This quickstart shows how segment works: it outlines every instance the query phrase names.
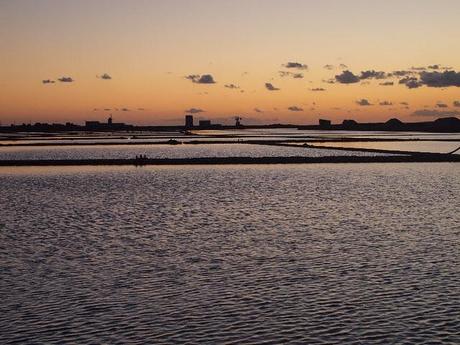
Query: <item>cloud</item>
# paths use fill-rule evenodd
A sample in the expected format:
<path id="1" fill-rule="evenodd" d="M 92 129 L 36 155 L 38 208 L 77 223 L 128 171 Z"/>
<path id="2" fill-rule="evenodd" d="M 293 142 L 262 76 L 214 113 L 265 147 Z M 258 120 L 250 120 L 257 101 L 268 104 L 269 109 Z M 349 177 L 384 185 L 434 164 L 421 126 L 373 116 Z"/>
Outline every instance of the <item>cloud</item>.
<path id="1" fill-rule="evenodd" d="M 295 73 L 283 71 L 279 71 L 280 78 L 281 77 L 291 77 L 295 79 L 299 79 L 304 78 L 304 75 L 301 73 Z"/>
<path id="2" fill-rule="evenodd" d="M 403 77 L 414 74 L 414 72 L 405 70 L 398 70 L 390 73 L 389 76 Z"/>
<path id="3" fill-rule="evenodd" d="M 297 62 L 289 62 L 283 65 L 285 68 L 289 68 L 302 70 L 306 70 L 308 69 L 308 65 Z"/>
<path id="4" fill-rule="evenodd" d="M 234 84 L 227 84 L 223 86 L 226 88 L 233 89 L 239 89 L 240 87 Z"/>
<path id="5" fill-rule="evenodd" d="M 120 110 L 124 112 L 131 111 L 127 108 L 121 108 Z"/>
<path id="6" fill-rule="evenodd" d="M 57 81 L 68 83 L 74 82 L 74 80 L 70 77 L 62 77 L 57 79 L 59 80 Z"/>
<path id="7" fill-rule="evenodd" d="M 97 77 L 104 80 L 111 80 L 112 78 L 109 74 L 105 73 L 100 76 Z"/>
<path id="8" fill-rule="evenodd" d="M 429 87 L 449 87 L 451 86 L 460 87 L 460 72 L 450 71 L 446 71 L 442 72 L 421 72 L 420 77 L 421 83 Z"/>
<path id="9" fill-rule="evenodd" d="M 194 83 L 203 84 L 215 84 L 216 82 L 211 74 L 205 74 L 203 75 L 189 75 L 184 78 L 190 80 Z"/>
<path id="10" fill-rule="evenodd" d="M 277 88 L 270 83 L 265 83 L 265 86 L 267 90 L 272 91 L 277 91 L 281 89 Z"/>
<path id="11" fill-rule="evenodd" d="M 326 90 L 326 89 L 319 87 L 321 88 L 314 88 L 310 89 L 310 91 L 317 92 L 327 91 Z"/>
<path id="12" fill-rule="evenodd" d="M 437 70 L 441 68 L 439 64 L 435 64 L 433 65 L 429 65 L 428 68 L 429 69 Z"/>
<path id="13" fill-rule="evenodd" d="M 258 108 L 254 108 L 254 111 L 258 113 L 263 113 L 263 110 L 262 110 Z"/>
<path id="14" fill-rule="evenodd" d="M 418 79 L 414 77 L 407 76 L 399 80 L 399 84 L 403 84 L 410 89 L 422 87 L 422 84 Z"/>
<path id="15" fill-rule="evenodd" d="M 200 113 L 205 112 L 205 110 L 198 108 L 192 108 L 184 110 L 185 113 L 196 114 Z"/>
<path id="16" fill-rule="evenodd" d="M 453 104 L 454 107 L 460 107 L 460 101 L 456 100 L 458 101 L 454 101 Z"/>
<path id="17" fill-rule="evenodd" d="M 343 84 L 347 84 L 356 83 L 360 81 L 359 77 L 355 75 L 351 72 L 349 70 L 345 70 L 340 74 L 335 76 L 336 81 Z"/>
<path id="18" fill-rule="evenodd" d="M 438 117 L 451 116 L 456 116 L 460 115 L 460 111 L 454 111 L 456 110 L 448 111 L 443 111 L 437 110 L 431 109 L 433 110 L 427 109 L 419 109 L 421 110 L 417 110 L 412 113 L 413 116 L 434 116 Z"/>
<path id="19" fill-rule="evenodd" d="M 382 71 L 368 70 L 366 71 L 362 71 L 360 77 L 361 80 L 368 79 L 382 79 L 386 78 L 386 73 Z"/>
<path id="20" fill-rule="evenodd" d="M 384 86 L 393 86 L 394 84 L 394 82 L 392 81 L 384 81 L 386 82 L 379 83 L 379 85 Z"/>
<path id="21" fill-rule="evenodd" d="M 341 69 L 347 69 L 348 67 L 348 66 L 342 63 L 339 65 L 340 70 Z"/>
<path id="22" fill-rule="evenodd" d="M 411 70 L 418 71 L 425 71 L 426 69 L 426 67 L 415 67 L 413 66 L 412 65 Z"/>
<path id="23" fill-rule="evenodd" d="M 407 102 L 400 102 L 400 105 L 409 106 L 409 103 Z"/>
<path id="24" fill-rule="evenodd" d="M 371 106 L 372 104 L 366 99 L 359 99 L 361 100 L 357 100 L 356 103 L 357 104 L 361 106 Z"/>
<path id="25" fill-rule="evenodd" d="M 393 105 L 392 102 L 387 101 L 383 101 L 378 104 L 381 106 L 389 106 Z"/>
<path id="26" fill-rule="evenodd" d="M 42 83 L 45 84 L 53 84 L 56 82 L 54 80 L 46 79 L 47 80 L 42 80 Z"/>
<path id="27" fill-rule="evenodd" d="M 302 108 L 295 106 L 291 106 L 287 108 L 289 109 L 287 110 L 295 112 L 299 112 L 303 111 L 303 108 Z"/>
<path id="28" fill-rule="evenodd" d="M 440 102 L 439 101 L 436 105 L 436 107 L 441 108 L 448 108 L 448 105 L 444 103 Z"/>
<path id="29" fill-rule="evenodd" d="M 323 68 L 329 70 L 333 70 L 335 67 L 333 65 L 327 64 L 323 66 Z"/>

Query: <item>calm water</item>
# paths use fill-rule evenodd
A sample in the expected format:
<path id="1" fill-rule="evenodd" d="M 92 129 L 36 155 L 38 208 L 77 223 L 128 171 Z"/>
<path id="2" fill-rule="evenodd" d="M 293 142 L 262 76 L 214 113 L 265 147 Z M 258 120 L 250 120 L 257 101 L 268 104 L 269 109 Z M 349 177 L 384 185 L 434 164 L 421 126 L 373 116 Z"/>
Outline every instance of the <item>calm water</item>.
<path id="1" fill-rule="evenodd" d="M 460 146 L 460 141 L 455 142 L 433 141 L 408 141 L 406 142 L 347 142 L 323 143 L 317 144 L 323 146 L 335 147 L 356 148 L 374 149 L 385 150 L 397 150 L 415 152 L 447 153 L 451 152 Z M 460 155 L 460 150 L 455 153 Z"/>
<path id="2" fill-rule="evenodd" d="M 34 147 L 0 147 L 0 160 L 37 159 L 99 159 L 103 158 L 108 159 L 133 158 L 137 155 L 142 154 L 146 155 L 150 158 L 185 158 L 208 157 L 287 157 L 296 156 L 309 157 L 332 156 L 368 156 L 389 155 L 385 154 L 350 151 L 315 149 L 317 148 L 293 147 L 286 147 L 262 145 L 240 144 L 207 144 L 189 145 L 131 145 L 127 146 L 121 145 L 99 146 L 62 146 L 44 147 L 40 146 Z"/>
<path id="3" fill-rule="evenodd" d="M 32 135 L 25 133 L 19 134 L 22 139 L 10 140 L 13 137 L 18 137 L 18 134 L 0 134 L 0 144 L 61 144 L 108 143 L 128 143 L 164 142 L 170 139 L 175 139 L 182 142 L 199 141 L 212 141 L 216 142 L 225 141 L 241 141 L 252 140 L 265 141 L 293 139 L 316 139 L 320 138 L 335 139 L 349 138 L 398 139 L 421 139 L 425 140 L 434 139 L 443 139 L 460 140 L 460 133 L 433 133 L 411 132 L 390 132 L 368 131 L 333 131 L 315 130 L 279 129 L 246 129 L 244 130 L 207 130 L 193 131 L 196 135 L 189 136 L 176 132 L 137 132 L 89 133 L 47 136 L 43 135 Z"/>
<path id="4" fill-rule="evenodd" d="M 3 344 L 17 343 L 262 344 L 458 344 L 460 334 L 460 164 L 371 164 L 264 166 L 182 167 L 1 168 L 0 224 L 0 337 Z"/>

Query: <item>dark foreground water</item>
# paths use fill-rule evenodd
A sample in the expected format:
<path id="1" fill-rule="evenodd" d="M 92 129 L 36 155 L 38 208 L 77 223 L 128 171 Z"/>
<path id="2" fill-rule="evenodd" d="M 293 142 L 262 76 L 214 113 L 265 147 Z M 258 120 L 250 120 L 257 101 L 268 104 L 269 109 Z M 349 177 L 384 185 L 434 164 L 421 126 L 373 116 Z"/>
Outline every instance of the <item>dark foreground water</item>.
<path id="1" fill-rule="evenodd" d="M 256 344 L 458 344 L 460 337 L 460 164 L 352 164 L 346 165 L 327 165 L 124 168 L 0 168 L 1 191 L 0 196 L 0 343 L 47 343 Z"/>

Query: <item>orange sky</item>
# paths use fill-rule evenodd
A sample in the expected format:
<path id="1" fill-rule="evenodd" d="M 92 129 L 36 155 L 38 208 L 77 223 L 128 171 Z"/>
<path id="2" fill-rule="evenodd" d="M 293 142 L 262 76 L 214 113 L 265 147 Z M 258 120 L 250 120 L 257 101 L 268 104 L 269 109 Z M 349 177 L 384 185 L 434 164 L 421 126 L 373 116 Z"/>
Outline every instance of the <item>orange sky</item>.
<path id="1" fill-rule="evenodd" d="M 460 107 L 453 106 L 460 100 L 460 88 L 454 84 L 441 87 L 425 82 L 420 74 L 442 77 L 446 66 L 455 78 L 460 78 L 460 47 L 458 43 L 460 6 L 459 1 L 370 1 L 240 0 L 88 1 L 45 0 L 39 1 L 0 1 L 0 40 L 2 47 L 0 58 L 0 120 L 3 124 L 29 122 L 82 122 L 87 119 L 104 120 L 110 112 L 116 121 L 144 124 L 180 124 L 187 109 L 196 109 L 196 116 L 224 122 L 237 114 L 243 116 L 243 123 L 316 123 L 319 117 L 340 121 L 346 118 L 353 118 L 359 121 L 377 121 L 395 117 L 408 121 L 419 121 L 458 114 Z M 386 72 L 384 79 L 365 79 L 349 84 L 340 83 L 336 77 L 347 69 L 359 77 L 362 71 L 372 70 Z M 411 89 L 398 81 L 402 78 L 388 75 L 395 70 L 411 71 L 419 86 Z M 211 74 L 216 83 L 203 84 L 184 78 L 189 75 L 204 75 Z M 308 69 L 286 68 L 288 62 L 308 65 Z M 280 90 L 270 91 L 264 86 L 268 82 Z M 358 105 L 356 101 L 366 99 L 372 105 Z M 59 82 L 61 77 L 71 77 L 73 82 Z M 394 86 L 380 86 L 387 81 L 394 81 Z M 426 67 L 425 71 L 411 70 L 411 67 Z M 289 76 L 281 77 L 279 71 L 290 72 Z M 292 78 L 294 73 L 301 73 L 304 78 Z M 431 65 L 441 65 L 438 69 L 427 69 Z M 112 79 L 97 78 L 105 73 Z M 230 84 L 238 85 L 235 89 L 224 87 Z M 327 64 L 334 65 L 330 70 L 323 67 Z M 310 91 L 321 87 L 326 91 Z M 55 82 L 44 84 L 43 79 Z M 393 105 L 379 105 L 385 101 Z"/>

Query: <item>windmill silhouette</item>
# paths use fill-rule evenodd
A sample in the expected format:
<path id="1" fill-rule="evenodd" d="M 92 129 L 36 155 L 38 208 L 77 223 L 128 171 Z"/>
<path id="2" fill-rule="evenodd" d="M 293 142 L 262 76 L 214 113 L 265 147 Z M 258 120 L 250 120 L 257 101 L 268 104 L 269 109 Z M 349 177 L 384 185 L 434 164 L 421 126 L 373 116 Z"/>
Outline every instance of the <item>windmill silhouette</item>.
<path id="1" fill-rule="evenodd" d="M 235 121 L 235 126 L 238 127 L 242 127 L 242 126 L 241 122 L 242 118 L 243 117 L 237 116 L 234 117 Z"/>

